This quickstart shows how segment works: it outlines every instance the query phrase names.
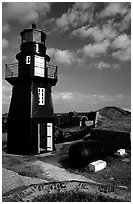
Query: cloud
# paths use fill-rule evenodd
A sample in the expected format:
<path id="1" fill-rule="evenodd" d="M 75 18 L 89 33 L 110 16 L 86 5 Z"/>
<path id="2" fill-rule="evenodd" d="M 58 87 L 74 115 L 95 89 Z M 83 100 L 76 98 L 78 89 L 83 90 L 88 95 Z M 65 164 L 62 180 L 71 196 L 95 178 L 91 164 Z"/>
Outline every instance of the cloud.
<path id="1" fill-rule="evenodd" d="M 51 58 L 53 56 L 57 49 L 53 48 L 49 48 L 47 49 L 47 53 Z"/>
<path id="2" fill-rule="evenodd" d="M 125 61 L 130 60 L 131 56 L 131 50 L 130 46 L 131 42 L 130 37 L 125 34 L 124 34 L 117 36 L 114 40 L 114 36 L 116 35 L 112 35 L 113 37 L 112 41 L 111 43 L 110 39 L 105 39 L 102 41 L 91 44 L 86 45 L 82 48 L 79 49 L 75 52 L 68 50 L 62 50 L 51 48 L 50 47 L 47 51 L 47 54 L 57 62 L 65 65 L 71 65 L 74 63 L 78 63 L 78 65 L 80 65 L 86 62 L 87 57 L 92 57 L 90 58 L 98 57 L 103 54 L 106 54 L 107 56 L 107 52 L 109 48 L 117 51 L 113 51 L 112 56 L 113 57 L 118 59 L 122 61 Z M 109 64 L 108 66 L 107 63 L 102 63 L 104 62 L 97 64 L 97 69 L 100 70 L 104 69 L 105 67 L 108 68 L 109 68 Z M 112 65 L 111 68 L 114 70 L 119 69 L 119 66 L 115 65 L 117 66 Z"/>
<path id="3" fill-rule="evenodd" d="M 131 28 L 131 10 L 129 9 L 128 13 L 124 16 L 120 22 L 118 22 L 114 23 L 114 27 L 121 32 L 128 30 L 126 31 L 131 32 L 130 30 Z"/>
<path id="4" fill-rule="evenodd" d="M 61 107 L 63 111 L 77 110 L 80 111 L 86 111 L 90 110 L 90 106 L 91 108 L 93 107 L 95 111 L 96 109 L 96 108 L 113 105 L 117 106 L 121 106 L 121 107 L 125 104 L 128 106 L 126 107 L 130 107 L 131 97 L 129 96 L 124 95 L 120 94 L 115 95 L 107 94 L 96 94 L 98 93 L 92 94 L 77 92 L 54 92 L 52 93 L 53 97 L 53 101 L 55 105 L 55 108 L 60 107 Z"/>
<path id="5" fill-rule="evenodd" d="M 113 64 L 112 67 L 113 70 L 120 70 L 120 64 Z"/>
<path id="6" fill-rule="evenodd" d="M 71 92 L 55 92 L 51 95 L 53 95 L 53 99 L 54 103 L 62 102 L 63 101 L 67 101 L 67 102 L 72 100 L 73 98 L 73 93 Z"/>
<path id="7" fill-rule="evenodd" d="M 7 41 L 4 37 L 2 40 L 2 48 L 7 48 L 9 46 L 8 39 Z"/>
<path id="8" fill-rule="evenodd" d="M 115 29 L 121 33 L 121 32 L 125 31 L 129 33 L 130 31 L 131 33 L 130 29 L 131 25 L 131 3 L 129 2 L 120 2 L 122 3 L 116 2 L 118 3 L 112 3 L 108 5 L 105 9 L 106 11 L 106 8 L 110 8 L 110 9 L 116 5 L 116 7 L 113 11 L 113 14 L 112 12 L 110 16 L 110 12 L 107 12 L 107 14 L 102 16 L 104 17 L 102 18 L 100 18 L 101 16 L 102 11 L 96 16 L 101 19 L 100 20 L 104 22 L 108 20 L 108 22 L 110 22 L 114 29 Z M 116 12 L 117 11 L 119 12 Z"/>
<path id="9" fill-rule="evenodd" d="M 2 88 L 2 103 L 7 105 L 8 104 L 9 104 L 11 97 L 11 86 L 9 86 L 3 85 Z"/>
<path id="10" fill-rule="evenodd" d="M 119 50 L 115 52 L 112 53 L 112 56 L 120 60 L 121 61 L 129 61 L 131 58 L 131 48 L 130 47 L 124 50 Z"/>
<path id="11" fill-rule="evenodd" d="M 70 65 L 75 61 L 74 54 L 71 52 L 67 50 L 57 50 L 55 53 L 55 61 L 60 62 L 58 63 L 63 63 L 64 64 L 65 63 Z"/>
<path id="12" fill-rule="evenodd" d="M 94 64 L 94 68 L 95 67 L 100 71 L 108 69 L 115 70 L 119 70 L 120 69 L 120 65 L 118 64 L 111 64 L 101 61 L 101 62 Z"/>
<path id="13" fill-rule="evenodd" d="M 131 43 L 131 39 L 129 38 L 130 37 L 125 34 L 120 34 L 122 35 L 117 36 L 113 42 L 111 43 L 111 47 L 114 49 L 125 49 L 129 47 L 130 47 Z"/>
<path id="14" fill-rule="evenodd" d="M 112 2 L 114 3 L 100 2 L 95 3 L 93 2 L 75 2 L 77 3 L 73 4 L 72 8 L 69 8 L 67 12 L 62 14 L 62 16 L 56 19 L 56 23 L 57 27 L 64 31 L 66 31 L 71 28 L 81 27 L 84 26 L 88 26 L 100 24 L 102 26 L 106 22 L 109 20 L 113 20 L 113 22 L 112 26 L 114 27 L 114 24 L 118 29 L 118 27 L 121 29 L 126 29 L 128 28 L 128 22 L 127 24 L 125 23 L 130 21 L 131 16 L 131 12 L 130 7 L 131 3 L 129 2 Z M 94 28 L 93 32 L 95 30 Z M 99 28 L 98 31 L 99 33 Z M 86 32 L 85 35 L 87 34 Z M 99 20 L 100 18 L 100 22 Z"/>
<path id="15" fill-rule="evenodd" d="M 82 25 L 87 22 L 92 22 L 93 14 L 95 3 L 87 2 L 78 2 L 74 4 L 72 8 L 69 8 L 67 12 L 63 14 L 62 15 L 61 17 L 56 19 L 56 24 L 57 26 L 65 31 L 69 29 L 70 26 L 74 27 L 78 27 L 78 26 Z"/>
<path id="16" fill-rule="evenodd" d="M 93 44 L 85 45 L 81 51 L 83 51 L 83 52 L 86 56 L 90 56 L 92 58 L 100 55 L 101 54 L 105 54 L 108 48 L 110 43 L 109 42 L 108 40 L 104 40 L 104 41 Z"/>
<path id="17" fill-rule="evenodd" d="M 3 11 L 4 19 L 9 21 L 13 20 L 14 21 L 18 21 L 22 23 L 23 24 L 29 23 L 30 22 L 34 22 L 38 21 L 40 15 L 42 15 L 44 16 L 49 12 L 50 8 L 50 3 L 43 2 L 6 2 L 3 7 Z"/>
<path id="18" fill-rule="evenodd" d="M 64 64 L 70 65 L 76 62 L 78 63 L 82 62 L 80 60 L 73 51 L 67 50 L 62 50 L 51 48 L 50 47 L 47 51 L 47 54 L 51 56 L 50 57 L 54 59 L 55 61 L 59 63 Z"/>
<path id="19" fill-rule="evenodd" d="M 10 24 L 4 23 L 2 27 L 2 32 L 5 33 L 9 32 L 10 30 L 10 26 L 8 25 Z"/>
<path id="20" fill-rule="evenodd" d="M 113 57 L 118 59 L 121 61 L 127 61 L 131 59 L 131 41 L 130 36 L 126 35 L 128 34 L 123 34 L 119 35 L 114 31 L 110 25 L 103 25 L 102 30 L 99 30 L 97 26 L 88 28 L 87 30 L 85 26 L 84 26 L 77 30 L 73 31 L 73 35 L 79 35 L 85 38 L 89 36 L 91 36 L 93 39 L 95 43 L 87 45 L 86 45 L 81 49 L 77 50 L 77 54 L 78 53 L 82 54 L 82 57 L 84 57 L 83 55 L 91 57 L 91 58 L 98 57 L 99 55 L 107 53 L 107 51 L 110 47 L 111 52 L 112 50 L 116 50 L 115 52 L 113 51 L 112 55 Z M 102 65 L 98 65 L 101 66 L 103 69 L 103 66 Z"/>
<path id="21" fill-rule="evenodd" d="M 123 3 L 115 2 L 117 3 L 112 2 L 114 3 L 109 3 L 105 9 L 101 11 L 98 15 L 98 16 L 102 18 L 106 17 L 110 17 L 111 15 L 111 17 L 117 14 L 124 15 L 127 13 L 127 8 L 125 4 Z"/>
<path id="22" fill-rule="evenodd" d="M 111 65 L 107 63 L 103 62 L 99 62 L 97 65 L 97 69 L 100 70 L 107 69 L 111 67 Z"/>
<path id="23" fill-rule="evenodd" d="M 126 99 L 126 97 L 130 99 L 130 97 L 129 96 L 125 96 L 121 94 L 116 95 L 98 94 L 91 94 L 76 92 L 55 92 L 54 91 L 53 96 L 54 103 L 62 103 L 62 101 L 71 103 L 72 102 L 77 104 L 78 103 L 82 103 L 86 102 L 88 103 L 105 102 L 113 102 L 118 101 L 124 99 Z"/>
<path id="24" fill-rule="evenodd" d="M 95 41 L 101 41 L 105 39 L 113 39 L 115 38 L 117 34 L 116 32 L 111 25 L 108 25 L 106 24 L 102 26 L 102 29 L 99 28 L 99 26 L 91 27 L 90 28 L 87 24 L 87 26 L 81 26 L 83 27 L 79 28 L 78 29 L 73 31 L 72 34 L 72 35 L 77 36 L 84 38 L 90 37 Z"/>
<path id="25" fill-rule="evenodd" d="M 120 60 L 121 61 L 127 61 L 131 59 L 131 39 L 125 34 L 121 34 L 123 35 L 119 35 L 111 44 L 111 48 L 113 49 L 117 49 L 118 50 L 114 52 L 113 51 L 112 56 Z"/>

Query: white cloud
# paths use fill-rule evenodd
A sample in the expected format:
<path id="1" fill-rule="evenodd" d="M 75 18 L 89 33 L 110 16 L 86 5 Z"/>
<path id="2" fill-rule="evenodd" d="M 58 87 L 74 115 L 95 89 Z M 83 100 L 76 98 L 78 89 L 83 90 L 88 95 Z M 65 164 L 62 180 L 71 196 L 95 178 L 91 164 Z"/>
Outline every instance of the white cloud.
<path id="1" fill-rule="evenodd" d="M 10 24 L 4 23 L 2 27 L 2 32 L 5 33 L 9 32 L 10 30 L 10 26 L 8 25 Z"/>
<path id="2" fill-rule="evenodd" d="M 50 9 L 50 3 L 43 2 L 7 2 L 3 8 L 3 14 L 5 19 L 8 20 L 13 20 L 21 22 L 23 24 L 25 24 L 31 22 L 36 21 L 38 20 L 40 15 L 44 15 L 45 16 Z"/>
<path id="3" fill-rule="evenodd" d="M 52 57 L 56 51 L 56 49 L 54 48 L 48 48 L 46 52 L 50 57 Z"/>
<path id="4" fill-rule="evenodd" d="M 128 13 L 124 16 L 124 20 L 123 18 L 124 23 L 129 23 L 129 22 L 131 19 L 131 10 L 129 9 Z"/>
<path id="5" fill-rule="evenodd" d="M 111 67 L 111 65 L 107 63 L 103 62 L 99 62 L 97 65 L 97 69 L 100 70 L 107 69 Z"/>
<path id="6" fill-rule="evenodd" d="M 9 86 L 3 85 L 2 88 L 2 103 L 5 104 L 9 104 L 11 97 L 11 86 Z"/>
<path id="7" fill-rule="evenodd" d="M 103 54 L 107 54 L 107 52 L 109 48 L 116 49 L 118 50 L 114 52 L 113 51 L 112 56 L 121 60 L 121 61 L 125 61 L 130 59 L 130 45 L 131 41 L 129 37 L 125 34 L 123 34 L 121 35 L 116 37 L 112 42 L 111 44 L 110 39 L 106 39 L 102 41 L 91 44 L 86 45 L 82 48 L 77 50 L 78 51 L 74 53 L 73 51 L 67 50 L 62 50 L 51 48 L 50 47 L 47 51 L 47 54 L 57 62 L 65 65 L 71 65 L 74 63 L 78 63 L 79 65 L 83 64 L 86 60 L 88 56 L 92 58 L 97 57 L 98 57 Z M 109 68 L 109 65 L 106 63 L 101 63 L 97 65 L 97 69 L 101 70 L 105 68 Z M 111 68 L 115 70 L 120 68 L 116 65 L 117 66 L 112 65 Z M 113 39 L 114 37 L 116 35 L 113 35 Z M 106 35 L 108 32 L 106 33 L 105 31 Z"/>
<path id="8" fill-rule="evenodd" d="M 67 50 L 57 50 L 59 51 L 55 52 L 55 61 L 56 61 L 60 63 L 64 63 L 63 64 L 65 63 L 70 65 L 71 64 L 74 62 L 74 56 L 72 55 L 75 55 L 71 52 Z"/>
<path id="9" fill-rule="evenodd" d="M 82 25 L 87 22 L 91 22 L 93 17 L 92 18 L 93 14 L 93 7 L 95 6 L 94 2 L 93 4 L 89 2 L 78 2 L 74 4 L 72 8 L 69 8 L 67 12 L 63 14 L 62 15 L 61 17 L 56 19 L 56 23 L 58 27 L 64 30 L 64 31 L 69 29 L 70 26 L 75 27 L 79 27 L 77 26 Z"/>
<path id="10" fill-rule="evenodd" d="M 117 14 L 124 15 L 127 13 L 127 8 L 124 3 L 114 2 L 116 3 L 112 2 L 114 3 L 109 3 L 105 9 L 98 14 L 99 17 L 102 17 L 113 16 Z"/>
<path id="11" fill-rule="evenodd" d="M 83 47 L 83 51 L 86 56 L 90 56 L 92 58 L 101 54 L 107 53 L 106 52 L 109 46 L 109 41 L 108 40 L 104 40 L 104 41 L 93 44 L 86 45 Z"/>
<path id="12" fill-rule="evenodd" d="M 112 56 L 120 60 L 121 61 L 127 61 L 131 59 L 131 39 L 125 34 L 121 34 L 123 35 L 119 35 L 111 44 L 111 48 L 116 49 L 118 50 L 114 52 L 113 51 Z"/>
<path id="13" fill-rule="evenodd" d="M 120 64 L 113 64 L 112 67 L 113 70 L 120 70 Z"/>
<path id="14" fill-rule="evenodd" d="M 64 30 L 67 30 L 68 28 L 69 23 L 70 24 L 69 20 L 70 22 L 70 17 L 67 16 L 67 14 L 63 14 L 60 19 L 59 17 L 56 21 L 57 26 L 64 28 Z"/>
<path id="15" fill-rule="evenodd" d="M 131 25 L 131 10 L 129 9 L 128 13 L 125 15 L 120 23 L 116 23 L 116 28 L 119 29 L 120 32 L 122 32 L 122 31 L 130 29 Z"/>
<path id="16" fill-rule="evenodd" d="M 113 70 L 119 70 L 120 69 L 120 65 L 118 64 L 111 64 L 101 61 L 101 62 L 94 64 L 94 68 L 95 67 L 100 71 L 108 69 Z"/>
<path id="17" fill-rule="evenodd" d="M 75 53 L 69 50 L 62 50 L 51 48 L 50 47 L 47 51 L 47 54 L 57 62 L 63 64 L 71 65 L 72 64 L 76 62 L 80 63 L 80 59 L 77 57 Z"/>
<path id="18" fill-rule="evenodd" d="M 86 45 L 81 49 L 77 50 L 77 56 L 79 53 L 82 54 L 82 58 L 83 57 L 88 56 L 92 58 L 97 57 L 102 54 L 108 53 L 107 52 L 108 48 L 115 50 L 117 50 L 116 51 L 112 53 L 112 56 L 122 61 L 126 61 L 130 60 L 131 56 L 131 40 L 129 36 L 125 34 L 118 35 L 115 31 L 111 30 L 111 27 L 106 25 L 104 25 L 102 29 L 103 30 L 98 30 L 98 27 L 88 28 L 88 30 L 87 31 L 85 26 L 81 28 L 74 31 L 73 34 L 76 35 L 80 34 L 80 36 L 84 37 L 88 37 L 89 35 L 97 42 L 92 44 Z M 98 65 L 100 66 L 99 68 L 103 69 L 103 68 L 102 64 Z M 117 67 L 113 67 L 113 69 L 117 69 Z M 97 30 L 98 32 L 95 31 Z M 85 53 L 85 56 L 84 55 Z M 119 70 L 119 67 L 118 68 Z"/>
<path id="19" fill-rule="evenodd" d="M 115 52 L 112 53 L 112 56 L 120 60 L 121 61 L 129 61 L 131 58 L 131 48 L 130 47 L 124 50 L 119 50 Z"/>
<path id="20" fill-rule="evenodd" d="M 110 20 L 111 24 L 113 27 L 115 29 L 121 33 L 127 30 L 128 32 L 128 34 L 131 26 L 131 13 L 130 2 L 127 7 L 127 13 L 122 16 L 120 16 L 119 20 L 118 18 L 114 16 L 110 17 L 109 22 Z"/>
<path id="21" fill-rule="evenodd" d="M 131 39 L 129 38 L 130 37 L 125 34 L 121 34 L 123 35 L 119 35 L 111 44 L 111 47 L 115 49 L 125 49 L 129 47 L 130 47 L 131 43 Z"/>
<path id="22" fill-rule="evenodd" d="M 59 105 L 61 106 L 68 111 L 72 110 L 76 110 L 76 108 L 81 111 L 87 110 L 89 110 L 89 107 L 95 107 L 95 111 L 97 106 L 100 107 L 100 106 L 102 107 L 110 105 L 122 106 L 124 104 L 128 104 L 128 106 L 130 105 L 131 97 L 129 96 L 124 95 L 120 94 L 115 95 L 105 94 L 98 94 L 96 93 L 92 94 L 77 92 L 54 92 L 52 93 L 53 97 L 53 101 L 55 105 Z"/>
<path id="23" fill-rule="evenodd" d="M 55 92 L 51 95 L 53 95 L 53 99 L 54 103 L 57 103 L 63 101 L 67 101 L 67 102 L 72 100 L 73 98 L 73 93 L 71 92 Z"/>
<path id="24" fill-rule="evenodd" d="M 109 25 L 105 24 L 105 26 L 104 24 L 101 30 L 98 26 L 93 27 L 85 26 L 80 27 L 82 28 L 78 28 L 78 29 L 73 31 L 72 34 L 73 35 L 85 38 L 90 37 L 96 41 L 101 41 L 105 39 L 114 39 L 116 36 L 117 35 L 116 32 L 111 25 Z"/>
<path id="25" fill-rule="evenodd" d="M 92 3 L 88 2 L 76 2 L 74 6 L 75 9 L 85 11 L 86 10 L 87 12 L 89 8 L 92 8 Z"/>
<path id="26" fill-rule="evenodd" d="M 8 39 L 7 41 L 4 37 L 2 40 L 2 48 L 7 48 L 9 46 Z"/>
<path id="27" fill-rule="evenodd" d="M 112 18 L 118 14 L 123 18 L 122 20 L 117 18 L 117 21 L 115 21 L 115 24 L 117 24 L 121 22 L 129 20 L 130 16 L 130 4 L 128 1 L 127 3 L 123 2 L 103 3 L 102 4 L 104 7 L 103 11 L 102 9 L 101 11 L 102 7 L 100 2 L 95 3 L 93 2 L 77 2 L 71 7 L 73 8 L 69 8 L 67 12 L 63 14 L 62 15 L 62 16 L 56 19 L 56 25 L 61 29 L 65 31 L 69 29 L 71 28 L 69 27 L 78 27 L 88 25 L 90 26 L 93 22 L 94 23 L 96 24 L 98 19 L 101 18 L 101 21 L 106 17 Z M 102 21 L 101 24 L 102 26 Z M 103 24 L 105 23 L 104 21 Z M 101 5 L 101 9 L 100 7 Z"/>

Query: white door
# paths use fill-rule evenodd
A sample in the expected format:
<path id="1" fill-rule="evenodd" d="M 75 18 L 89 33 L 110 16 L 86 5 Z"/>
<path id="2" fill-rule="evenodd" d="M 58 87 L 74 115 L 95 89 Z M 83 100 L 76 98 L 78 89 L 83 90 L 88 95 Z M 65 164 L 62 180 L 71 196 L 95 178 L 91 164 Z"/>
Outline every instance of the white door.
<path id="1" fill-rule="evenodd" d="M 47 150 L 49 151 L 53 151 L 53 124 L 51 123 L 47 123 Z"/>

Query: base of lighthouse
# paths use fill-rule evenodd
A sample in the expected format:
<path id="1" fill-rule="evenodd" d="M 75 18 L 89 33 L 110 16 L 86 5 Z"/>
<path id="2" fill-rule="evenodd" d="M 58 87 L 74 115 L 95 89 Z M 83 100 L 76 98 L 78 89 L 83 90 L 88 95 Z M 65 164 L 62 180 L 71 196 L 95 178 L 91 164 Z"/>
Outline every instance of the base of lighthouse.
<path id="1" fill-rule="evenodd" d="M 54 131 L 55 133 L 54 126 L 54 119 L 52 118 L 45 118 L 32 119 L 18 118 L 14 119 L 10 118 L 8 120 L 8 129 L 7 142 L 7 152 L 13 154 L 25 154 L 23 155 L 30 154 L 38 154 L 46 152 L 51 152 L 55 150 L 54 139 Z"/>

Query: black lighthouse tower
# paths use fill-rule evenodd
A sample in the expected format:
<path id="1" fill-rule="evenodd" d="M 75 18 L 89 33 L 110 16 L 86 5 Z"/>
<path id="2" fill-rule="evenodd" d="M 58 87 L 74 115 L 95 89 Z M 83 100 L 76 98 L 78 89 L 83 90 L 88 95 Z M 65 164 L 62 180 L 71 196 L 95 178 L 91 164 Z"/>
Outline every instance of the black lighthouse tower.
<path id="1" fill-rule="evenodd" d="M 5 79 L 12 85 L 12 96 L 9 110 L 8 119 L 7 147 L 7 152 L 17 154 L 38 154 L 42 152 L 53 151 L 54 149 L 54 116 L 52 100 L 51 93 L 51 87 L 56 85 L 57 81 L 57 66 L 53 66 L 49 64 L 50 58 L 46 53 L 46 47 L 45 45 L 46 35 L 43 31 L 36 29 L 36 25 L 32 23 L 32 28 L 23 30 L 21 33 L 21 37 L 22 41 L 20 48 L 20 52 L 15 56 L 19 63 L 6 65 L 6 75 Z"/>

